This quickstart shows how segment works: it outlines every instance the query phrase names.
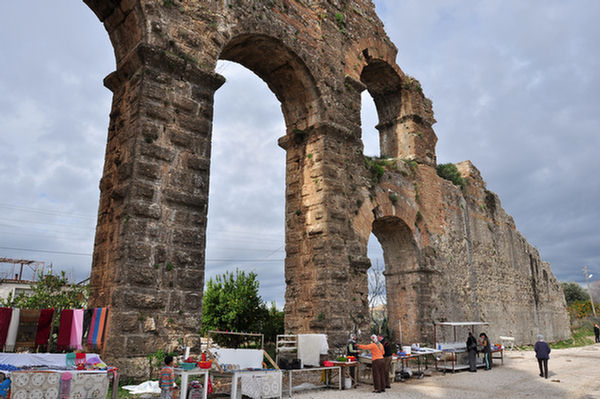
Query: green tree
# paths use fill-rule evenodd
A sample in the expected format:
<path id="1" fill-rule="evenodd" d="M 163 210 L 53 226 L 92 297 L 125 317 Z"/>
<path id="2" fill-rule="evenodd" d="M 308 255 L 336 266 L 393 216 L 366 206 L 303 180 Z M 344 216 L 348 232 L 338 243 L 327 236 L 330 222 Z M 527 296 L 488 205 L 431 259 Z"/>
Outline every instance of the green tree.
<path id="1" fill-rule="evenodd" d="M 569 306 L 578 301 L 589 301 L 589 295 L 587 291 L 583 287 L 577 283 L 573 282 L 562 282 L 561 284 L 567 305 Z"/>
<path id="2" fill-rule="evenodd" d="M 213 279 L 209 279 L 204 295 L 202 317 L 202 329 L 205 334 L 209 330 L 244 332 L 256 332 L 260 330 L 267 312 L 259 294 L 259 284 L 256 273 L 252 272 L 247 274 L 237 269 L 235 273 L 227 272 L 223 275 L 218 275 Z M 238 347 L 243 340 L 240 336 L 220 335 L 214 337 L 217 343 L 231 347 Z"/>
<path id="3" fill-rule="evenodd" d="M 455 164 L 451 163 L 447 163 L 445 164 L 441 164 L 437 166 L 436 170 L 438 175 L 443 178 L 450 181 L 454 184 L 464 189 L 465 182 L 464 178 L 460 174 Z"/>
<path id="4" fill-rule="evenodd" d="M 277 335 L 284 333 L 284 311 L 278 310 L 274 302 L 272 302 L 269 309 L 265 309 L 265 317 L 263 321 L 263 325 L 262 332 L 265 338 L 265 342 L 275 343 Z"/>
<path id="5" fill-rule="evenodd" d="M 49 272 L 45 274 L 40 273 L 37 282 L 31 285 L 33 293 L 29 295 L 22 293 L 15 297 L 9 296 L 1 301 L 3 306 L 8 307 L 15 307 L 27 309 L 52 308 L 59 310 L 70 308 L 85 308 L 89 295 L 89 289 L 87 285 L 78 285 L 70 284 L 64 271 L 62 271 L 59 276 Z"/>

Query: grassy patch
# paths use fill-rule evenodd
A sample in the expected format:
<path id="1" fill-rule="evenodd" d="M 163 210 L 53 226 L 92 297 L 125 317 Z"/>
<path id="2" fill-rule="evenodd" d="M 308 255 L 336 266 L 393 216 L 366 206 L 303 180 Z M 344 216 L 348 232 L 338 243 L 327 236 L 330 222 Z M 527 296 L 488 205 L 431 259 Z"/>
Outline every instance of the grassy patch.
<path id="1" fill-rule="evenodd" d="M 573 347 L 578 347 L 590 345 L 594 344 L 593 330 L 591 326 L 587 326 L 585 323 L 580 327 L 573 330 L 571 339 L 559 341 L 555 343 L 550 344 L 551 349 L 561 349 Z"/>

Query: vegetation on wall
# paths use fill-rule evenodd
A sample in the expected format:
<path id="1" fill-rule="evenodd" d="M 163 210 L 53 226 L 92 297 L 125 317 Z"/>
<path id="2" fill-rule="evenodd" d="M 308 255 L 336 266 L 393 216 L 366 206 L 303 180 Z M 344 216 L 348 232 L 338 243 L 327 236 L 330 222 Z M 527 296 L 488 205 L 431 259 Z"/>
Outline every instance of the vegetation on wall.
<path id="1" fill-rule="evenodd" d="M 438 176 L 450 181 L 455 185 L 461 187 L 462 190 L 465 185 L 465 180 L 460 174 L 455 164 L 451 163 L 442 164 L 438 165 L 436 169 Z"/>

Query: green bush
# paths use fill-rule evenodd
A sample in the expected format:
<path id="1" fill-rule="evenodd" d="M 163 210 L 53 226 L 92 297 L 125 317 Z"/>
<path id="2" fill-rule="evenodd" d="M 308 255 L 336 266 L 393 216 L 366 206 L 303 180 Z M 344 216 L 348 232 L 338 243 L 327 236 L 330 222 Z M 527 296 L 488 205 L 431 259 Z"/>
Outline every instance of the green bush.
<path id="1" fill-rule="evenodd" d="M 461 190 L 465 185 L 465 180 L 460 174 L 455 164 L 451 163 L 443 164 L 438 165 L 436 169 L 438 176 L 450 181 L 455 185 L 461 187 Z"/>

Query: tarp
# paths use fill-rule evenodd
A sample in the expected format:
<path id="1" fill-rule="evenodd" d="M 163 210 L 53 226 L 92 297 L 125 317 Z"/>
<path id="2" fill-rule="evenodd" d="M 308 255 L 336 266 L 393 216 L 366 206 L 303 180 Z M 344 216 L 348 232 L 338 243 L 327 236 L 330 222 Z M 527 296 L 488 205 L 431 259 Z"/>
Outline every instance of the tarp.
<path id="1" fill-rule="evenodd" d="M 122 388 L 129 391 L 130 394 L 138 394 L 153 393 L 160 394 L 161 390 L 159 387 L 159 381 L 146 381 L 138 385 L 131 385 L 123 386 Z"/>
<path id="2" fill-rule="evenodd" d="M 222 366 L 225 364 L 232 365 L 237 365 L 236 369 L 262 368 L 262 364 L 264 353 L 262 349 L 240 349 L 220 348 L 218 349 L 211 349 L 211 351 L 216 358 L 218 363 Z"/>

